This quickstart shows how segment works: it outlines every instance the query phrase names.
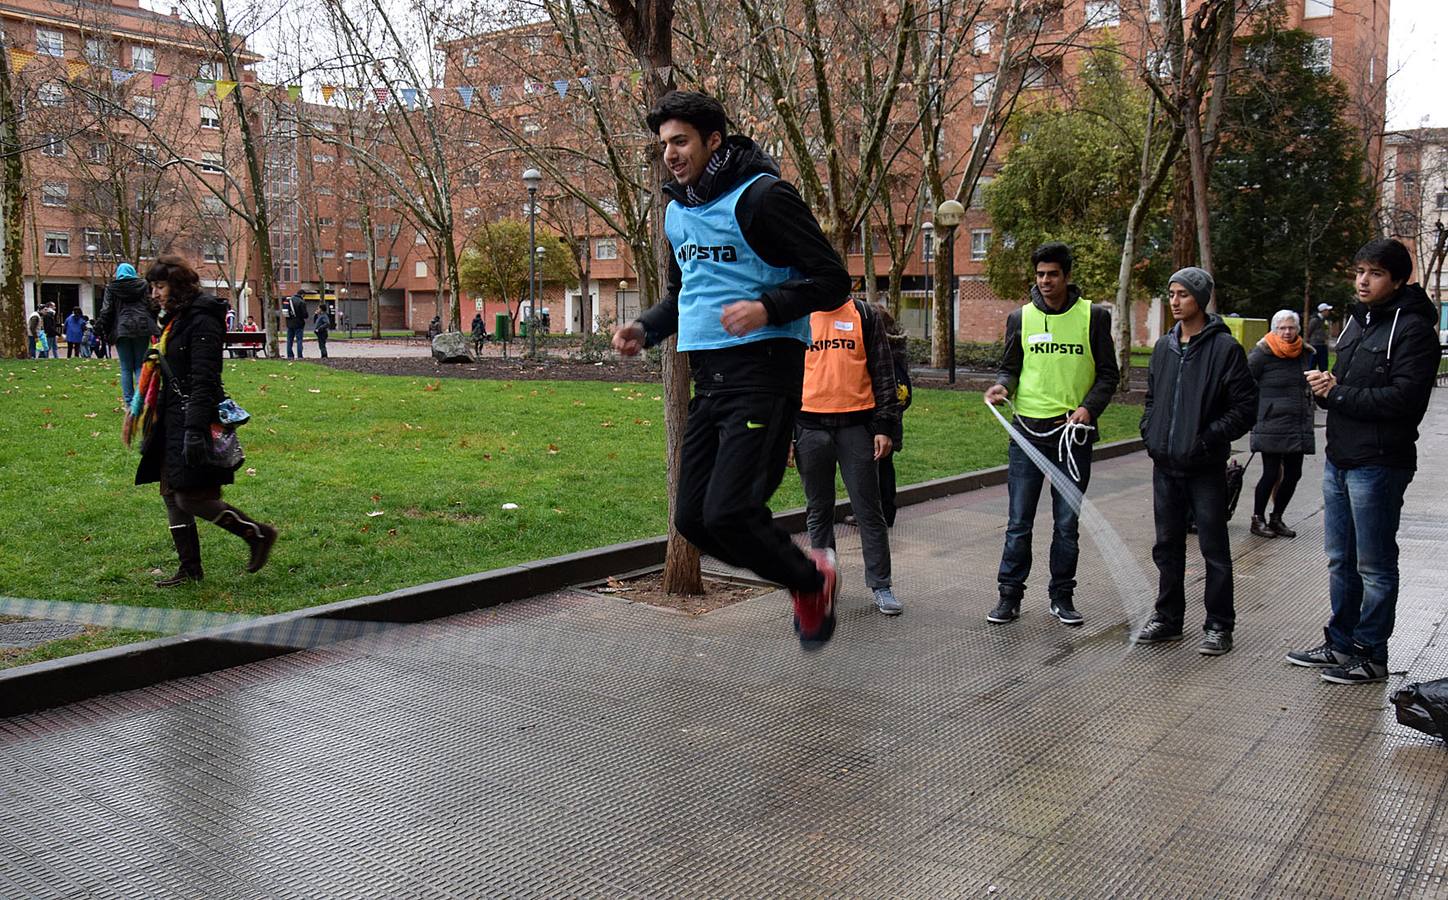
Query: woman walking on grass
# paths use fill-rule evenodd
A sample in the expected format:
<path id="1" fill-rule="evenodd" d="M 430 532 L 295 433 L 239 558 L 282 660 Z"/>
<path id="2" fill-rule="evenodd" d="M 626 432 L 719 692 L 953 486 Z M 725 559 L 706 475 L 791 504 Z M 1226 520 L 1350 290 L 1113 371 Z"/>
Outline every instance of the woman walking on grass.
<path id="1" fill-rule="evenodd" d="M 116 349 L 120 364 L 123 408 L 129 409 L 133 403 L 136 384 L 146 352 L 157 329 L 156 317 L 145 281 L 138 277 L 136 269 L 129 263 L 122 263 L 117 267 L 114 279 L 106 286 L 98 321 L 98 330 Z"/>
<path id="2" fill-rule="evenodd" d="M 1299 316 L 1291 310 L 1280 310 L 1271 320 L 1272 330 L 1258 343 L 1249 356 L 1249 368 L 1259 387 L 1258 416 L 1250 438 L 1250 449 L 1262 455 L 1263 471 L 1255 489 L 1254 508 L 1250 529 L 1253 534 L 1265 538 L 1295 537 L 1297 533 L 1283 523 L 1283 514 L 1301 478 L 1304 456 L 1315 452 L 1314 407 L 1304 374 L 1314 366 L 1315 353 L 1300 337 Z M 1273 500 L 1271 516 L 1266 515 L 1269 499 Z"/>
<path id="3" fill-rule="evenodd" d="M 200 291 L 198 275 L 183 258 L 170 254 L 157 259 L 145 277 L 160 308 L 163 327 L 158 345 L 146 356 L 136 397 L 123 426 L 123 441 L 129 448 L 135 425 L 139 423 L 142 436 L 141 454 L 135 484 L 159 483 L 180 565 L 175 575 L 156 583 L 162 588 L 203 579 L 197 521 L 198 516 L 246 540 L 251 552 L 247 572 L 256 572 L 265 564 L 278 532 L 271 525 L 260 523 L 221 500 L 221 486 L 234 482 L 231 470 L 209 464 L 213 425 L 218 424 L 217 405 L 225 396 L 221 378 L 225 305 L 214 296 Z"/>

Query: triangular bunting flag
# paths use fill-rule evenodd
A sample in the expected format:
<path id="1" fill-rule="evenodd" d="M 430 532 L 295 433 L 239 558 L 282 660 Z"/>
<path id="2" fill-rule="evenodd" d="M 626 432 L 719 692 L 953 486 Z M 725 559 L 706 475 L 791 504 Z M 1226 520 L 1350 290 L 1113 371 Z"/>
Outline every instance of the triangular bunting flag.
<path id="1" fill-rule="evenodd" d="M 593 93 L 593 80 L 589 77 L 585 76 L 579 78 L 580 85 L 585 92 L 591 96 Z"/>
<path id="2" fill-rule="evenodd" d="M 194 83 L 197 98 L 205 97 L 215 84 L 215 82 L 207 80 L 199 80 Z"/>
<path id="3" fill-rule="evenodd" d="M 406 108 L 410 110 L 416 107 L 418 96 L 418 91 L 416 88 L 406 87 L 401 89 L 402 102 Z"/>
<path id="4" fill-rule="evenodd" d="M 363 88 L 358 87 L 348 87 L 344 89 L 344 93 L 349 103 L 354 104 L 359 104 L 364 94 Z"/>
<path id="5" fill-rule="evenodd" d="M 217 80 L 216 85 L 216 96 L 219 101 L 226 98 L 232 91 L 236 89 L 238 83 L 234 81 Z"/>
<path id="6" fill-rule="evenodd" d="M 440 88 L 431 88 L 429 91 L 429 95 L 434 105 L 443 104 L 444 90 Z"/>
<path id="7" fill-rule="evenodd" d="M 81 74 L 87 71 L 89 64 L 84 61 L 78 60 L 71 60 L 66 63 L 67 76 L 68 80 L 73 80 Z"/>
<path id="8" fill-rule="evenodd" d="M 561 99 L 565 97 L 568 89 L 568 81 L 565 79 L 560 79 L 553 82 L 553 86 Z"/>
<path id="9" fill-rule="evenodd" d="M 669 82 L 673 67 L 671 66 L 662 66 L 655 69 L 661 81 L 666 84 Z"/>
<path id="10" fill-rule="evenodd" d="M 465 108 L 470 109 L 475 93 L 475 88 L 467 86 L 460 86 L 455 89 L 463 103 Z"/>
<path id="11" fill-rule="evenodd" d="M 164 74 L 153 73 L 151 81 L 153 90 L 159 90 L 165 86 L 169 81 L 172 76 Z"/>
<path id="12" fill-rule="evenodd" d="M 488 91 L 491 101 L 496 104 L 502 102 L 504 95 L 504 89 L 502 85 L 490 85 Z"/>
<path id="13" fill-rule="evenodd" d="M 379 105 L 380 104 L 386 104 L 390 97 L 390 93 L 389 88 L 381 87 L 379 88 L 374 88 L 374 94 Z"/>
<path id="14" fill-rule="evenodd" d="M 135 73 L 116 68 L 111 69 L 112 80 L 115 85 L 123 84 L 135 75 Z"/>
<path id="15" fill-rule="evenodd" d="M 35 52 L 13 49 L 10 52 L 13 72 L 19 73 L 23 68 L 36 58 Z"/>
<path id="16" fill-rule="evenodd" d="M 291 101 L 296 101 L 300 98 L 302 90 L 302 85 L 288 85 L 286 89 L 288 97 Z"/>
<path id="17" fill-rule="evenodd" d="M 322 99 L 324 103 L 330 103 L 337 90 L 335 85 L 323 84 L 320 89 Z"/>

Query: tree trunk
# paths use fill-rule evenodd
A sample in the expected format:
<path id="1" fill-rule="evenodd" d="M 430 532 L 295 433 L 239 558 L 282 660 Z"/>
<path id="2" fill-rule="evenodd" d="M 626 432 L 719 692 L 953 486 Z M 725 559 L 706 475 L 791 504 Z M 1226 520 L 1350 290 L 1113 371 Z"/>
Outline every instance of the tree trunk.
<path id="1" fill-rule="evenodd" d="M 950 239 L 947 228 L 936 228 L 936 241 L 933 254 L 934 288 L 931 304 L 933 317 L 932 328 L 932 366 L 943 369 L 949 367 L 952 304 L 951 287 L 955 274 L 949 270 L 951 265 L 950 254 L 945 251 L 942 241 Z"/>
<path id="2" fill-rule="evenodd" d="M 1202 139 L 1201 123 L 1193 110 L 1186 116 L 1186 132 L 1191 183 L 1192 208 L 1200 267 L 1212 274 L 1213 268 L 1206 174 L 1206 162 Z M 1206 308 L 1208 313 L 1217 313 L 1216 297 L 1214 293 Z"/>
<path id="3" fill-rule="evenodd" d="M 873 305 L 876 301 L 876 273 L 874 257 L 873 236 L 869 221 L 869 216 L 865 216 L 862 220 L 862 235 L 863 273 L 862 277 L 865 300 Z"/>
<path id="4" fill-rule="evenodd" d="M 12 84 L 9 54 L 4 42 L 0 40 L 0 358 L 25 359 L 30 353 L 26 345 L 23 270 L 22 266 L 24 241 L 22 209 L 24 198 L 23 170 L 17 116 Z"/>

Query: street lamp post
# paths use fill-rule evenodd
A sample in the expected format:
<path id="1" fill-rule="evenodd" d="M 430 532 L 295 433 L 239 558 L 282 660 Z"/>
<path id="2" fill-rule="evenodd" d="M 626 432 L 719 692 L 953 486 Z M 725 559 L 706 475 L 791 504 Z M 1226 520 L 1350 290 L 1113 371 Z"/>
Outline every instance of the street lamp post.
<path id="1" fill-rule="evenodd" d="M 956 302 L 957 280 L 954 271 L 953 245 L 956 228 L 963 221 L 965 209 L 961 203 L 953 199 L 949 199 L 942 202 L 935 211 L 935 221 L 944 229 L 943 238 L 946 253 L 945 270 L 950 280 L 947 292 L 947 301 L 949 305 L 948 368 L 947 383 L 953 385 L 956 381 Z"/>
<path id="2" fill-rule="evenodd" d="M 616 306 L 615 327 L 623 325 L 623 295 L 628 289 L 628 280 L 619 280 L 616 295 Z"/>
<path id="3" fill-rule="evenodd" d="M 91 290 L 91 294 L 92 308 L 98 318 L 99 315 L 99 308 L 95 301 L 95 288 L 94 265 L 97 253 L 99 252 L 99 247 L 93 243 L 88 243 L 85 247 L 87 262 L 87 280 Z"/>
<path id="4" fill-rule="evenodd" d="M 345 265 L 345 279 L 339 278 L 339 282 L 343 282 L 339 286 L 339 300 L 343 300 L 349 292 L 347 283 L 350 282 L 351 274 L 351 265 L 355 256 L 350 252 L 344 253 Z M 353 323 L 354 316 L 347 314 L 347 319 L 349 334 L 349 339 L 352 337 Z"/>
<path id="5" fill-rule="evenodd" d="M 922 241 L 922 259 L 924 263 L 926 303 L 923 310 L 924 332 L 926 339 L 930 338 L 930 328 L 933 322 L 933 294 L 932 275 L 935 253 L 935 246 L 933 242 L 934 224 L 930 221 L 924 221 L 920 227 L 923 236 Z"/>
<path id="6" fill-rule="evenodd" d="M 527 189 L 529 197 L 529 205 L 530 247 L 536 247 L 536 194 L 542 180 L 541 172 L 531 167 L 522 174 L 522 179 Z M 530 355 L 537 358 L 537 322 L 535 286 L 536 253 L 529 253 L 529 321 Z"/>

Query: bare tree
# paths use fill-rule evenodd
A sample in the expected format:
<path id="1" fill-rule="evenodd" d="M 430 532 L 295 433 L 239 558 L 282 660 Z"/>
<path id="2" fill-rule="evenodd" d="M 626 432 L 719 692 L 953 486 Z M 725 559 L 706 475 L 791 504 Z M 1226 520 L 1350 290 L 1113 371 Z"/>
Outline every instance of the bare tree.
<path id="1" fill-rule="evenodd" d="M 7 38 L 0 30 L 0 357 L 24 358 L 30 355 L 26 343 L 23 274 L 23 236 L 24 178 L 19 118 Z"/>

